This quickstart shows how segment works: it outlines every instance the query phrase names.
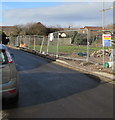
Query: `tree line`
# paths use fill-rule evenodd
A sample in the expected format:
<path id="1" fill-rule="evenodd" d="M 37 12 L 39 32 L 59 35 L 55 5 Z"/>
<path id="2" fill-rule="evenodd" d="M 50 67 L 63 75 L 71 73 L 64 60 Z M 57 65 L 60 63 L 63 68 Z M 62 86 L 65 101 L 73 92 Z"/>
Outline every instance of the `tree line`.
<path id="1" fill-rule="evenodd" d="M 25 25 L 16 25 L 13 27 L 15 28 L 10 31 L 8 32 L 10 32 L 10 36 L 15 36 L 30 35 L 39 35 L 48 36 L 48 34 L 54 32 L 63 30 L 66 28 L 62 28 L 62 27 L 58 25 L 57 27 L 51 26 L 53 27 L 47 27 L 41 23 L 39 22 L 35 23 L 29 23 Z M 70 38 L 72 38 L 72 40 L 71 44 L 83 44 L 83 45 L 87 44 L 87 34 L 81 34 L 76 31 L 72 32 L 67 33 L 67 37 Z M 98 33 L 98 36 L 95 33 L 95 35 L 90 33 L 90 38 L 89 40 L 90 44 L 91 44 L 96 41 L 100 39 L 102 39 L 97 37 L 100 36 L 101 36 L 101 33 Z M 6 33 L 1 32 L 0 34 L 1 38 L 5 40 L 6 41 L 8 41 L 8 39 L 6 40 L 4 39 L 8 37 L 4 34 Z M 110 29 L 114 28 L 115 30 L 115 24 L 111 24 L 105 27 L 109 29 Z M 114 30 L 113 32 L 115 32 Z"/>
<path id="2" fill-rule="evenodd" d="M 15 27 L 11 34 L 12 36 L 27 35 L 42 35 L 47 36 L 49 33 L 54 32 L 61 30 L 63 29 L 61 28 L 51 27 L 47 27 L 41 23 L 39 22 L 37 23 L 29 23 L 25 25 L 15 25 Z"/>

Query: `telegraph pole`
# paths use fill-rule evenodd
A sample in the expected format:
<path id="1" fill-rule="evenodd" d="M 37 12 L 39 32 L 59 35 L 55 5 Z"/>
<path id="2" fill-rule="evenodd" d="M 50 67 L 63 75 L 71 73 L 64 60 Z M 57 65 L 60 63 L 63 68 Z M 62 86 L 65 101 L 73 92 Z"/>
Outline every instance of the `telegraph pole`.
<path id="1" fill-rule="evenodd" d="M 102 30 L 103 31 L 102 34 L 104 34 L 104 23 L 106 22 L 104 21 L 104 12 L 105 10 L 104 10 L 104 0 L 102 0 Z M 103 66 L 104 66 L 104 62 L 106 61 L 104 59 L 106 59 L 104 58 L 104 45 L 103 45 Z M 103 37 L 102 37 L 102 41 L 103 41 Z M 103 44 L 103 42 L 102 43 Z M 102 35 L 103 36 L 103 35 Z"/>

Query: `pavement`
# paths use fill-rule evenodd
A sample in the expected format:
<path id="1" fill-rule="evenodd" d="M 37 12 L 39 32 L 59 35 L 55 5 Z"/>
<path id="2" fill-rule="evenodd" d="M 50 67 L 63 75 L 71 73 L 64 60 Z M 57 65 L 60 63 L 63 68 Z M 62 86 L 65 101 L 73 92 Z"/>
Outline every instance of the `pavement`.
<path id="1" fill-rule="evenodd" d="M 92 75 L 100 77 L 100 79 L 106 82 L 108 82 L 114 84 L 115 84 L 115 75 L 109 73 L 98 71 L 93 71 L 89 69 L 84 68 L 75 66 L 74 64 L 69 64 L 71 63 L 66 62 L 66 60 L 62 59 L 64 60 L 57 59 L 54 57 L 39 53 L 38 51 L 26 49 L 27 48 L 21 48 L 13 47 L 11 48 L 18 49 L 19 49 L 30 53 L 38 55 L 45 58 L 49 60 L 52 60 L 53 62 L 53 63 L 66 67 L 74 70 L 79 71 L 83 73 L 87 73 Z M 9 47 L 11 47 L 10 45 Z"/>

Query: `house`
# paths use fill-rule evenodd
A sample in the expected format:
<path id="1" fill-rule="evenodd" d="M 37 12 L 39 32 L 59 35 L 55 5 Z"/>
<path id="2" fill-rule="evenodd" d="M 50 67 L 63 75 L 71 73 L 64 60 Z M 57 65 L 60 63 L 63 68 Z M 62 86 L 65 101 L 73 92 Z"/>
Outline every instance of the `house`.
<path id="1" fill-rule="evenodd" d="M 103 30 L 103 28 L 101 27 L 88 26 L 83 27 L 85 28 L 80 28 L 79 32 L 83 34 L 88 34 L 86 33 L 90 32 L 96 33 Z"/>
<path id="2" fill-rule="evenodd" d="M 95 34 L 102 33 L 103 32 L 103 28 L 101 27 L 87 26 L 83 27 L 85 28 L 80 28 L 79 31 L 80 33 L 87 34 L 89 32 Z M 112 29 L 108 28 L 110 29 L 104 28 L 105 33 L 110 32 L 108 33 L 113 33 L 111 32 L 115 31 L 114 27 L 113 29 L 111 28 Z"/>
<path id="3" fill-rule="evenodd" d="M 0 26 L 0 31 L 4 31 L 7 35 L 9 35 L 14 31 L 16 27 L 14 26 Z"/>

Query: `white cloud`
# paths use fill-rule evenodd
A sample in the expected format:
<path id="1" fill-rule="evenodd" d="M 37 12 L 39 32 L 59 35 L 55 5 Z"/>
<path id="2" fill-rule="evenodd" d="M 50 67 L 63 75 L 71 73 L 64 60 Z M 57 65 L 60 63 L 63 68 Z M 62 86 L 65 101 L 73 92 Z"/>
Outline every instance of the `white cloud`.
<path id="1" fill-rule="evenodd" d="M 101 25 L 101 14 L 100 10 L 102 9 L 102 4 L 100 3 L 83 3 L 79 2 L 77 3 L 66 3 L 58 6 L 52 7 L 37 8 L 15 9 L 7 10 L 3 11 L 3 24 L 7 25 L 24 24 L 28 23 L 29 22 L 42 22 L 42 23 L 47 25 L 48 26 L 53 25 L 57 25 L 58 24 L 62 26 L 67 26 L 68 24 L 72 24 L 77 26 L 87 25 Z M 109 13 L 112 11 L 108 11 L 107 13 L 106 11 L 106 21 L 107 19 L 109 23 L 112 18 L 112 13 Z M 106 7 L 111 7 L 111 4 L 107 4 Z"/>

